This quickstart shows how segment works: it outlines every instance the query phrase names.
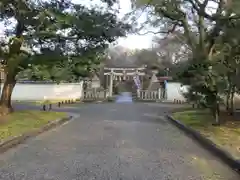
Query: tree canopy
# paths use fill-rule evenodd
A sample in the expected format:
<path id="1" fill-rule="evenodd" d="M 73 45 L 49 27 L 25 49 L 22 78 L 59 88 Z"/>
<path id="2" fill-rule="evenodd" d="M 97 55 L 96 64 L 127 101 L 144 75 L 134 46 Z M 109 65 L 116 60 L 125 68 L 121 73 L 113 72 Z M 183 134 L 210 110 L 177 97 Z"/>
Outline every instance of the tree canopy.
<path id="1" fill-rule="evenodd" d="M 118 37 L 125 36 L 125 34 L 131 27 L 118 19 L 116 14 L 112 8 L 108 10 L 95 7 L 89 8 L 83 5 L 73 3 L 69 0 L 52 0 L 48 1 L 42 0 L 38 1 L 12 0 L 4 0 L 0 2 L 0 22 L 4 25 L 5 29 L 4 36 L 1 40 L 0 56 L 2 60 L 2 64 L 5 74 L 5 80 L 1 98 L 1 112 L 6 113 L 12 111 L 11 104 L 11 94 L 15 84 L 17 75 L 26 69 L 31 69 L 35 77 L 39 75 L 54 80 L 66 79 L 71 80 L 72 78 L 77 79 L 81 76 L 86 76 L 90 70 L 95 68 L 95 65 L 99 64 L 105 48 Z M 115 2 L 114 0 L 103 0 L 109 7 L 113 6 Z"/>
<path id="2" fill-rule="evenodd" d="M 218 125 L 219 123 L 219 105 L 223 94 L 226 93 L 226 100 L 228 105 L 229 99 L 233 99 L 234 94 L 239 87 L 238 83 L 236 81 L 239 73 L 239 37 L 238 30 L 240 19 L 240 2 L 236 0 L 155 0 L 133 0 L 133 6 L 139 10 L 144 11 L 148 16 L 147 23 L 151 25 L 157 29 L 157 32 L 163 35 L 182 35 L 189 50 L 188 63 L 182 71 L 178 73 L 179 80 L 184 84 L 190 85 L 190 89 L 189 94 L 190 100 L 195 100 L 198 102 L 202 102 L 204 106 L 209 107 L 212 111 Z"/>

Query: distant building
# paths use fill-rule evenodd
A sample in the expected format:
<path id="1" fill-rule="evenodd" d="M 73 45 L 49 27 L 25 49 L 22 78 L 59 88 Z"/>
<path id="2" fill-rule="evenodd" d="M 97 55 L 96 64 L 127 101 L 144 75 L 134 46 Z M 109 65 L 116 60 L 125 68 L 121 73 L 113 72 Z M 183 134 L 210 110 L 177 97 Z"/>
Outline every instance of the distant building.
<path id="1" fill-rule="evenodd" d="M 91 88 L 100 88 L 101 86 L 100 80 L 98 76 L 95 74 L 94 75 L 91 80 Z"/>
<path id="2" fill-rule="evenodd" d="M 160 88 L 161 88 L 160 82 L 159 81 L 155 73 L 153 73 L 149 83 L 148 90 L 153 91 L 155 91 L 159 89 Z"/>
<path id="3" fill-rule="evenodd" d="M 83 79 L 84 83 L 84 89 L 90 89 L 92 88 L 97 89 L 101 87 L 101 85 L 99 77 L 94 73 L 91 77 L 86 77 Z"/>
<path id="4" fill-rule="evenodd" d="M 148 90 L 155 91 L 161 88 L 165 89 L 166 88 L 166 84 L 168 80 L 172 80 L 172 77 L 166 76 L 157 76 L 157 72 L 159 71 L 155 70 L 152 70 L 152 75 L 149 82 L 148 89 Z"/>

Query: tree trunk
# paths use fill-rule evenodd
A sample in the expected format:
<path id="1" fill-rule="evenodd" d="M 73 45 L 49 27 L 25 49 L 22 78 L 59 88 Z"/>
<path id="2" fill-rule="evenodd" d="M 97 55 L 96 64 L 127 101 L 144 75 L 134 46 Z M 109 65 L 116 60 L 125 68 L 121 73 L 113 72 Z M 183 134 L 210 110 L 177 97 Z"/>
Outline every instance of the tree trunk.
<path id="1" fill-rule="evenodd" d="M 212 113 L 214 117 L 215 121 L 213 124 L 215 126 L 219 126 L 220 125 L 220 121 L 219 117 L 220 111 L 219 103 L 216 102 L 214 106 L 212 108 Z"/>
<path id="2" fill-rule="evenodd" d="M 233 115 L 234 111 L 234 97 L 235 91 L 235 87 L 234 85 L 231 89 L 230 100 L 230 106 L 229 111 L 230 115 Z"/>
<path id="3" fill-rule="evenodd" d="M 226 111 L 230 112 L 229 111 L 229 107 L 230 109 L 229 104 L 230 98 L 231 90 L 229 86 L 227 91 L 226 98 Z"/>
<path id="4" fill-rule="evenodd" d="M 232 84 L 230 73 L 229 75 L 228 73 L 227 78 L 227 83 L 228 81 L 227 85 L 228 84 L 226 96 L 226 111 L 230 112 L 229 111 L 229 107 L 230 109 L 229 104 L 231 94 Z"/>
<path id="5" fill-rule="evenodd" d="M 0 103 L 0 115 L 5 115 L 10 113 L 14 111 L 13 110 L 11 102 L 11 97 L 14 87 L 16 83 L 15 76 L 11 74 L 6 74 L 6 76 L 2 91 Z"/>
<path id="6" fill-rule="evenodd" d="M 217 102 L 216 101 L 215 114 L 215 123 L 218 125 L 220 125 L 220 121 L 219 117 L 220 111 L 219 103 Z"/>
<path id="7" fill-rule="evenodd" d="M 213 116 L 215 120 L 216 121 L 212 124 L 215 126 L 216 126 L 220 125 L 220 121 L 219 117 L 220 113 L 220 107 L 219 102 L 217 98 L 219 96 L 215 95 L 213 98 L 212 108 L 211 109 Z"/>

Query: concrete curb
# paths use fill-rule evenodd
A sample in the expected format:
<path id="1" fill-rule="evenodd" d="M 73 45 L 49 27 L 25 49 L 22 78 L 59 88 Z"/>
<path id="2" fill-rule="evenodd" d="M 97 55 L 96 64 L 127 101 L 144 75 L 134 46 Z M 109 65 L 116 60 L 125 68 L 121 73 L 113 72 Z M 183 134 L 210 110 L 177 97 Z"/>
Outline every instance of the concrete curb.
<path id="1" fill-rule="evenodd" d="M 72 119 L 74 117 L 72 116 L 67 116 L 69 117 L 62 118 L 55 121 L 50 122 L 44 126 L 38 129 L 33 130 L 29 132 L 22 134 L 18 136 L 13 137 L 0 143 L 0 153 L 2 153 L 8 150 L 9 149 L 14 147 L 18 145 L 23 143 L 24 142 L 28 139 L 34 137 L 35 137 L 40 134 L 56 127 L 61 125 L 66 122 Z"/>
<path id="2" fill-rule="evenodd" d="M 197 140 L 197 142 L 205 148 L 207 149 L 213 154 L 219 158 L 225 163 L 238 173 L 240 174 L 240 159 L 238 160 L 234 158 L 233 157 L 230 153 L 224 150 L 218 146 L 210 140 L 206 138 L 198 132 L 180 122 L 181 121 L 176 120 L 171 116 L 170 115 L 166 115 L 167 119 L 173 124 L 177 127 L 182 130 L 188 135 L 189 135 L 196 140 Z"/>

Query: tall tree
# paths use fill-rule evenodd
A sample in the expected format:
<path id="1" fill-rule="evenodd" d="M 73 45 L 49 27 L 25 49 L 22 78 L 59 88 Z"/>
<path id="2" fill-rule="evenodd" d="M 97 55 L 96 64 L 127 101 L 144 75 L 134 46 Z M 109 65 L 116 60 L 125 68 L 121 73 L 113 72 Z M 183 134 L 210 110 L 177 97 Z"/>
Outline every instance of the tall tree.
<path id="1" fill-rule="evenodd" d="M 44 69 L 48 68 L 56 72 L 56 69 L 63 68 L 63 66 L 69 65 L 68 68 L 71 72 L 80 73 L 78 67 L 83 66 L 88 68 L 97 61 L 93 58 L 88 57 L 92 57 L 107 47 L 108 43 L 113 42 L 118 36 L 124 36 L 126 30 L 130 27 L 119 21 L 113 11 L 104 11 L 99 9 L 87 8 L 85 6 L 74 4 L 69 0 L 52 0 L 48 1 L 42 0 L 38 1 L 12 0 L 3 0 L 0 4 L 0 21 L 5 24 L 5 38 L 1 43 L 0 56 L 3 60 L 3 65 L 5 76 L 5 80 L 2 92 L 0 104 L 0 114 L 6 114 L 12 111 L 11 100 L 11 95 L 16 82 L 16 77 L 18 73 L 30 66 L 36 66 L 40 65 Z M 103 0 L 111 6 L 114 0 Z M 89 70 L 85 68 L 84 71 Z"/>
<path id="2" fill-rule="evenodd" d="M 222 82 L 222 77 L 218 73 L 215 66 L 219 62 L 214 60 L 216 53 L 216 47 L 218 38 L 219 38 L 224 30 L 230 26 L 232 26 L 234 21 L 239 20 L 239 1 L 235 0 L 202 0 L 204 1 L 196 0 L 138 0 L 133 2 L 140 7 L 145 7 L 152 6 L 148 12 L 155 17 L 153 21 L 150 22 L 157 26 L 161 27 L 160 32 L 170 34 L 168 33 L 179 32 L 185 36 L 187 43 L 191 50 L 192 54 L 191 62 L 186 70 L 182 75 L 182 82 L 191 85 L 194 90 L 199 92 L 205 100 L 207 104 L 211 109 L 216 120 L 216 123 L 219 124 L 219 95 Z M 161 22 L 164 25 L 160 25 Z"/>

